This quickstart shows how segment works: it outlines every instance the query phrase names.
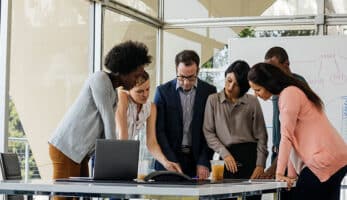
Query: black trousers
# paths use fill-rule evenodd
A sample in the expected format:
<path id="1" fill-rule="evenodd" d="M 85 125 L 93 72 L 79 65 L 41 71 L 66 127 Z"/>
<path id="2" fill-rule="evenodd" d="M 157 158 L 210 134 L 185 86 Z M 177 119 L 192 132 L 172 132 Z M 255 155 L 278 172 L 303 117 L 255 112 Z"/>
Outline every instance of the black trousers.
<path id="1" fill-rule="evenodd" d="M 191 177 L 196 177 L 197 173 L 196 175 L 196 163 L 192 152 L 187 153 L 179 152 L 177 153 L 176 154 L 177 158 L 183 172 L 185 174 Z"/>
<path id="2" fill-rule="evenodd" d="M 249 142 L 251 143 L 244 143 L 229 145 L 227 148 L 230 153 L 231 153 L 235 160 L 238 164 L 238 171 L 234 174 L 227 170 L 224 170 L 224 178 L 241 179 L 249 179 L 251 176 L 256 166 L 257 154 L 257 143 L 253 143 Z M 254 195 L 252 196 L 247 196 L 246 199 L 249 200 L 259 200 L 261 199 L 261 195 Z"/>
<path id="3" fill-rule="evenodd" d="M 338 171 L 333 175 L 325 182 L 321 182 L 309 168 L 305 167 L 301 172 L 299 176 L 295 187 L 292 192 L 292 199 L 299 200 L 315 199 L 316 200 L 339 200 L 340 196 L 341 182 L 346 174 L 347 170 L 347 165 Z"/>
<path id="4" fill-rule="evenodd" d="M 238 166 L 238 171 L 234 174 L 227 170 L 224 171 L 224 178 L 241 179 L 249 179 L 251 176 L 255 167 L 256 167 L 257 149 L 257 144 L 255 143 L 241 143 L 239 144 L 234 144 L 227 147 L 228 151 L 231 153 L 235 160 L 240 166 Z"/>

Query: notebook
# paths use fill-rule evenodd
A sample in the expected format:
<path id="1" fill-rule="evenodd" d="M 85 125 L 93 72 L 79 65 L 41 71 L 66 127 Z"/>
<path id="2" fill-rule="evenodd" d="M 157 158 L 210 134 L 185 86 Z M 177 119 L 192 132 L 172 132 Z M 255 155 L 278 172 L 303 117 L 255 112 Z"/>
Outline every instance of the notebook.
<path id="1" fill-rule="evenodd" d="M 88 182 L 101 180 L 104 181 L 106 180 L 111 181 L 131 181 L 137 178 L 138 167 L 139 151 L 139 141 L 133 140 L 117 140 L 101 139 L 97 139 L 96 144 L 95 150 L 95 154 L 94 175 L 91 177 L 71 177 L 67 179 L 56 179 L 56 181 L 70 181 L 83 182 L 88 181 Z"/>

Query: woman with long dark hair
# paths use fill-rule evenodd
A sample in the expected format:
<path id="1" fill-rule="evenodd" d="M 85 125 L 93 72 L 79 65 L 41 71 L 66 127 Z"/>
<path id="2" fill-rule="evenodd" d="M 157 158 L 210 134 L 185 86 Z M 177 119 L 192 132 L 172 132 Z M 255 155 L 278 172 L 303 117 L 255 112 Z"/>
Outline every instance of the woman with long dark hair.
<path id="1" fill-rule="evenodd" d="M 341 182 L 347 171 L 347 146 L 342 138 L 329 121 L 324 111 L 324 106 L 322 101 L 318 95 L 306 84 L 285 73 L 280 69 L 270 64 L 264 63 L 258 63 L 252 67 L 248 74 L 249 83 L 256 95 L 267 101 L 273 95 L 279 95 L 279 104 L 281 127 L 281 139 L 276 174 L 276 180 L 287 182 L 289 188 L 297 180 L 295 188 L 293 192 L 293 199 L 320 199 L 339 200 L 340 188 Z M 288 166 L 288 172 L 285 176 L 285 170 Z"/>

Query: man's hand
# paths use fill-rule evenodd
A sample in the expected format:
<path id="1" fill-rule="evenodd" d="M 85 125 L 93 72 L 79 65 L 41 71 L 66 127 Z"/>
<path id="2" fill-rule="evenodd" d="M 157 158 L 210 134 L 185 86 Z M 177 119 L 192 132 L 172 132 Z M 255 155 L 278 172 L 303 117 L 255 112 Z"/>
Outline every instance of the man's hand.
<path id="1" fill-rule="evenodd" d="M 271 166 L 266 170 L 265 171 L 259 178 L 264 179 L 273 179 L 275 178 L 275 174 L 276 168 Z"/>
<path id="2" fill-rule="evenodd" d="M 198 177 L 198 179 L 203 180 L 208 178 L 210 173 L 208 168 L 204 166 L 200 165 L 197 165 L 197 173 L 196 173 Z"/>
<path id="3" fill-rule="evenodd" d="M 260 178 L 260 177 L 264 172 L 264 167 L 258 166 L 257 165 L 253 172 L 250 178 L 251 179 L 256 179 Z"/>
<path id="4" fill-rule="evenodd" d="M 265 171 L 260 177 L 262 179 L 275 179 L 275 175 L 277 166 L 277 157 L 272 163 L 270 167 L 267 169 Z"/>
<path id="5" fill-rule="evenodd" d="M 236 173 L 238 171 L 237 164 L 233 156 L 231 155 L 227 155 L 224 159 L 225 165 L 227 170 L 233 173 Z"/>

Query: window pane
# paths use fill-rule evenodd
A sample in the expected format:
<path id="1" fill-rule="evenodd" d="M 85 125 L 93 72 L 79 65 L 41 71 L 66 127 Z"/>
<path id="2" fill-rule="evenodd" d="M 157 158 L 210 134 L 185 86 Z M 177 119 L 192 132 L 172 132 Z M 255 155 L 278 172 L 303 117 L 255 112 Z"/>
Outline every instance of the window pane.
<path id="1" fill-rule="evenodd" d="M 347 14 L 347 2 L 344 0 L 327 0 L 325 4 L 325 10 L 327 14 Z"/>
<path id="2" fill-rule="evenodd" d="M 272 26 L 270 27 L 243 27 L 221 28 L 206 28 L 184 29 L 170 29 L 164 31 L 163 66 L 165 66 L 163 76 L 163 82 L 173 79 L 176 75 L 174 60 L 176 54 L 184 49 L 191 49 L 197 52 L 201 59 L 200 66 L 201 68 L 199 77 L 217 86 L 217 90 L 221 90 L 224 86 L 224 71 L 229 64 L 228 53 L 227 54 L 228 49 L 227 45 L 230 38 L 241 37 L 273 37 L 290 36 L 315 35 L 315 26 L 290 26 L 280 27 Z"/>
<path id="3" fill-rule="evenodd" d="M 137 10 L 141 12 L 157 18 L 158 16 L 158 0 L 113 0 L 111 1 L 116 1 L 126 5 Z"/>
<path id="4" fill-rule="evenodd" d="M 257 0 L 256 2 L 251 0 L 200 0 L 201 1 L 193 0 L 164 0 L 164 15 L 166 20 L 173 19 L 207 18 L 230 17 L 253 16 L 258 16 L 265 15 L 269 16 L 286 15 L 292 15 L 317 14 L 317 0 L 278 0 L 274 1 L 264 0 Z"/>
<path id="5" fill-rule="evenodd" d="M 340 25 L 336 26 L 328 26 L 328 27 L 327 31 L 328 35 L 347 35 L 347 26 L 345 25 Z"/>
<path id="6" fill-rule="evenodd" d="M 105 10 L 104 27 L 104 36 L 103 51 L 104 57 L 110 49 L 116 44 L 129 40 L 132 40 L 142 42 L 147 45 L 149 50 L 149 54 L 152 55 L 152 63 L 144 69 L 150 74 L 151 86 L 150 99 L 153 99 L 155 89 L 156 85 L 156 56 L 157 34 L 157 29 L 153 27 L 134 20 L 130 18 L 123 15 L 118 14 L 108 10 Z"/>
<path id="7" fill-rule="evenodd" d="M 185 49 L 191 49 L 196 51 L 200 57 L 200 66 L 201 68 L 199 76 L 204 79 L 216 85 L 221 84 L 220 79 L 224 79 L 224 75 L 220 76 L 220 71 L 223 71 L 228 64 L 226 45 L 229 38 L 236 34 L 233 29 L 229 28 L 196 28 L 192 29 L 173 29 L 165 30 L 163 36 L 164 43 L 163 52 L 163 67 L 164 65 L 163 81 L 165 82 L 176 77 L 175 65 L 174 60 L 176 54 Z"/>
<path id="8" fill-rule="evenodd" d="M 9 136 L 20 136 L 24 133 L 27 138 L 40 171 L 41 178 L 50 179 L 52 171 L 51 161 L 48 155 L 48 147 L 47 143 L 48 139 L 69 107 L 74 101 L 77 96 L 84 81 L 88 75 L 88 42 L 89 38 L 88 34 L 89 30 L 89 5 L 88 1 L 82 0 L 50 0 L 42 1 L 20 0 L 12 0 L 12 26 L 10 68 L 10 96 L 13 107 L 10 116 L 9 126 L 13 126 Z M 14 117 L 18 114 L 18 118 Z"/>
<path id="9" fill-rule="evenodd" d="M 243 27 L 221 28 L 180 29 L 172 29 L 164 31 L 164 51 L 163 51 L 165 71 L 164 72 L 164 81 L 172 80 L 175 76 L 175 69 L 174 58 L 176 54 L 184 49 L 193 49 L 201 56 L 201 63 L 199 75 L 199 78 L 215 85 L 220 92 L 224 87 L 225 82 L 224 73 L 225 70 L 230 63 L 228 56 L 229 54 L 229 49 L 231 49 L 231 53 L 234 51 L 238 51 L 238 49 L 233 49 L 232 42 L 230 47 L 227 46 L 229 39 L 243 37 L 275 37 L 290 36 L 313 35 L 315 34 L 315 26 L 290 26 L 280 27 L 273 26 L 269 27 Z M 268 147 L 271 147 L 272 135 L 269 133 Z M 272 116 L 270 111 L 266 110 L 262 110 L 268 116 Z M 270 123 L 271 118 L 266 118 L 266 122 Z M 270 158 L 267 163 L 270 164 Z"/>
<path id="10" fill-rule="evenodd" d="M 298 36 L 304 36 L 315 35 L 316 33 L 316 27 L 313 25 L 303 25 L 299 26 L 284 26 L 264 27 L 257 27 L 253 29 L 254 31 L 254 36 L 251 37 L 279 37 Z M 243 36 L 246 37 L 246 36 L 247 35 Z"/>
<path id="11" fill-rule="evenodd" d="M 262 15 L 265 16 L 273 16 L 290 15 L 288 16 L 297 15 L 304 15 L 317 14 L 318 12 L 317 4 L 317 0 L 276 0 L 270 7 L 266 9 Z"/>

